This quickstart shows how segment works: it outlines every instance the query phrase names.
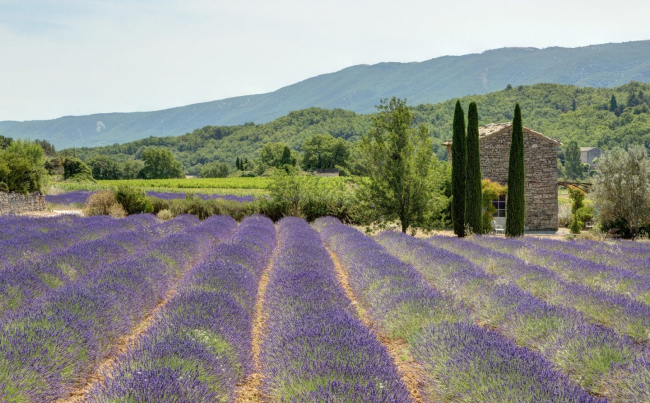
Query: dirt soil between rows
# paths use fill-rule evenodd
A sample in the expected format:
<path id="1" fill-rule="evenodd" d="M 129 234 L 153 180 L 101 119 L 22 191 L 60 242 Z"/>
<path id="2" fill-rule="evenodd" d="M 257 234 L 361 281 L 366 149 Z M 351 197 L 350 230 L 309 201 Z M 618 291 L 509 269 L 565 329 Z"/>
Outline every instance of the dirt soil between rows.
<path id="1" fill-rule="evenodd" d="M 177 287 L 181 280 L 198 261 L 198 258 L 187 265 L 187 266 L 162 299 L 158 303 L 154 309 L 135 327 L 131 333 L 118 339 L 113 348 L 111 354 L 106 357 L 80 387 L 70 392 L 68 397 L 56 400 L 57 403 L 74 403 L 83 402 L 85 398 L 94 387 L 103 383 L 108 375 L 109 379 L 120 356 L 135 347 L 137 341 L 154 323 L 157 315 L 178 293 Z"/>
<path id="2" fill-rule="evenodd" d="M 266 402 L 271 401 L 263 394 L 262 387 L 262 374 L 260 360 L 261 348 L 265 335 L 267 314 L 264 311 L 264 299 L 270 278 L 270 274 L 273 267 L 273 257 L 263 273 L 259 284 L 253 324 L 252 337 L 253 373 L 246 377 L 237 387 L 235 403 L 260 402 Z M 276 245 L 274 255 L 279 249 L 279 245 Z"/>
<path id="3" fill-rule="evenodd" d="M 409 353 L 408 346 L 404 340 L 382 336 L 378 331 L 376 324 L 370 318 L 367 309 L 356 297 L 350 285 L 348 273 L 343 266 L 335 253 L 328 248 L 327 249 L 334 263 L 335 272 L 338 280 L 348 298 L 355 309 L 358 317 L 363 324 L 370 329 L 378 340 L 385 346 L 395 365 L 398 369 L 401 379 L 408 389 L 413 402 L 420 403 L 424 401 L 421 392 L 423 386 L 421 372 L 418 366 Z"/>

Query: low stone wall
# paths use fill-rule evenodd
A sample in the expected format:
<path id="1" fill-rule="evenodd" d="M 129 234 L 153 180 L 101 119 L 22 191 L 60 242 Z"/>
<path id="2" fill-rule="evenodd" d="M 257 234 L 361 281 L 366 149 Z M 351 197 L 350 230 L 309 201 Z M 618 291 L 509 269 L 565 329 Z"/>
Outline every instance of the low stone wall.
<path id="1" fill-rule="evenodd" d="M 39 192 L 32 193 L 26 196 L 18 193 L 13 193 L 0 192 L 0 215 L 7 214 L 14 214 L 35 211 L 43 211 L 46 209 L 45 204 L 45 198 L 43 194 Z"/>

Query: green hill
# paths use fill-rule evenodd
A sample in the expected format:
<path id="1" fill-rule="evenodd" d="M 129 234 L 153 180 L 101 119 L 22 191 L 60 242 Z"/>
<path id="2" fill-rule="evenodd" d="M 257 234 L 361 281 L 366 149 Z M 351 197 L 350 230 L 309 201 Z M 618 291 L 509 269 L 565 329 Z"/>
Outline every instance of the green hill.
<path id="1" fill-rule="evenodd" d="M 460 98 L 466 110 L 471 101 L 478 102 L 480 124 L 511 121 L 515 102 L 521 103 L 524 125 L 561 141 L 576 140 L 580 146 L 597 146 L 605 149 L 632 144 L 643 144 L 650 148 L 650 84 L 633 82 L 620 87 L 609 89 L 584 88 L 557 84 L 544 84 L 516 87 L 487 94 Z M 329 134 L 352 141 L 357 140 L 370 126 L 370 115 L 363 115 L 339 109 L 332 110 L 310 108 L 291 113 L 266 124 L 248 124 L 236 126 L 208 126 L 185 135 L 172 137 L 153 137 L 120 145 L 75 149 L 76 155 L 84 159 L 97 155 L 108 155 L 120 161 L 138 157 L 146 146 L 160 146 L 169 148 L 183 163 L 187 172 L 196 172 L 202 164 L 216 160 L 233 163 L 236 157 L 255 158 L 262 145 L 268 142 L 284 142 L 299 152 L 304 140 L 315 134 Z M 446 152 L 440 143 L 451 138 L 451 128 L 455 99 L 436 104 L 423 104 L 413 108 L 417 121 L 424 123 L 429 127 L 439 157 L 444 157 Z M 616 97 L 619 107 L 617 111 L 609 111 L 612 94 Z"/>
<path id="2" fill-rule="evenodd" d="M 280 89 L 271 93 L 238 97 L 152 112 L 124 113 L 107 113 L 76 117 L 70 116 L 52 120 L 23 122 L 0 122 L 0 134 L 16 138 L 46 139 L 59 148 L 103 145 L 126 142 L 153 136 L 170 136 L 179 135 L 207 125 L 238 125 L 246 122 L 265 123 L 294 111 L 310 107 L 333 109 L 339 108 L 361 113 L 371 113 L 381 98 L 396 96 L 408 99 L 410 105 L 441 102 L 452 98 L 474 94 L 483 94 L 503 89 L 509 84 L 513 86 L 549 83 L 576 85 L 582 87 L 616 87 L 631 81 L 650 82 L 650 40 L 572 48 L 506 48 L 462 56 L 447 56 L 416 63 L 385 63 L 353 66 L 337 72 L 318 76 Z"/>

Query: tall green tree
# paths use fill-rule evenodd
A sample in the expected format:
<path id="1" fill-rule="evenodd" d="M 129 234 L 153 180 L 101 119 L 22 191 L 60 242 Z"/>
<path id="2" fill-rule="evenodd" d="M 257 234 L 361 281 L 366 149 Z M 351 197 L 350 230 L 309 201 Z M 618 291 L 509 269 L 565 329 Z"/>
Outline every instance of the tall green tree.
<path id="1" fill-rule="evenodd" d="M 464 113 L 460 101 L 457 101 L 455 108 L 453 124 L 453 134 L 451 150 L 452 166 L 452 221 L 454 233 L 460 237 L 465 237 L 465 231 L 466 193 L 467 165 L 467 154 L 466 135 Z"/>
<path id="2" fill-rule="evenodd" d="M 296 165 L 296 158 L 292 156 L 291 149 L 287 146 L 286 145 L 283 149 L 281 158 L 278 163 L 279 164 L 275 167 L 294 166 Z"/>
<path id="3" fill-rule="evenodd" d="M 94 179 L 101 180 L 109 180 L 120 179 L 122 176 L 122 170 L 120 165 L 110 157 L 100 155 L 88 160 L 87 164 L 92 171 L 92 175 Z"/>
<path id="4" fill-rule="evenodd" d="M 221 162 L 214 162 L 206 163 L 202 168 L 200 172 L 200 178 L 223 178 L 227 177 L 230 173 L 231 165 L 227 163 Z"/>
<path id="5" fill-rule="evenodd" d="M 482 179 L 479 139 L 478 109 L 476 103 L 472 102 L 469 106 L 468 115 L 467 142 L 467 168 L 466 191 L 466 221 L 473 233 L 478 234 L 482 234 Z"/>
<path id="6" fill-rule="evenodd" d="M 329 134 L 317 134 L 303 141 L 301 150 L 303 154 L 301 165 L 304 170 L 326 169 L 330 169 L 346 165 L 350 154 L 349 146 L 346 140 L 339 138 L 338 139 Z"/>
<path id="7" fill-rule="evenodd" d="M 568 179 L 574 180 L 582 178 L 582 163 L 581 159 L 580 150 L 576 141 L 570 141 L 565 151 L 565 173 Z"/>
<path id="8" fill-rule="evenodd" d="M 44 152 L 41 146 L 33 142 L 26 140 L 17 140 L 10 143 L 4 150 L 0 150 L 0 190 L 26 194 L 37 191 L 41 191 L 44 184 L 47 173 L 44 167 Z"/>
<path id="9" fill-rule="evenodd" d="M 140 176 L 145 179 L 159 179 L 182 178 L 184 177 L 182 165 L 179 161 L 175 160 L 172 154 L 169 150 L 162 148 L 151 147 L 143 150 L 141 157 L 144 163 L 144 167 L 140 172 Z"/>
<path id="10" fill-rule="evenodd" d="M 373 226 L 384 229 L 390 222 L 399 221 L 402 232 L 419 228 L 426 230 L 432 229 L 440 224 L 440 213 L 445 207 L 448 200 L 442 193 L 442 182 L 445 176 L 441 174 L 442 168 L 433 152 L 432 143 L 425 126 L 414 127 L 414 116 L 406 105 L 406 100 L 394 98 L 389 100 L 383 99 L 378 107 L 378 113 L 372 116 L 372 125 L 367 135 L 362 135 L 361 153 L 367 168 L 367 180 L 363 181 L 359 193 L 359 199 L 371 216 Z"/>
<path id="11" fill-rule="evenodd" d="M 74 157 L 67 157 L 62 160 L 62 165 L 64 169 L 64 180 L 81 181 L 94 181 L 94 180 L 91 168 L 85 163 L 79 159 Z"/>
<path id="12" fill-rule="evenodd" d="M 259 154 L 258 164 L 260 167 L 260 173 L 271 167 L 277 167 L 281 166 L 281 162 L 286 144 L 279 142 L 268 142 L 261 147 Z"/>
<path id="13" fill-rule="evenodd" d="M 140 160 L 127 160 L 120 166 L 121 175 L 120 175 L 122 179 L 136 179 L 144 167 L 144 163 Z"/>
<path id="14" fill-rule="evenodd" d="M 646 149 L 642 146 L 631 146 L 628 151 L 619 148 L 606 152 L 600 159 L 597 165 L 592 194 L 600 222 L 621 222 L 628 227 L 634 239 L 638 236 L 640 228 L 650 224 L 650 158 L 648 158 Z"/>
<path id="15" fill-rule="evenodd" d="M 0 135 L 0 150 L 4 149 L 8 147 L 13 143 L 13 139 L 9 137 L 7 137 Z"/>
<path id="16" fill-rule="evenodd" d="M 506 225 L 505 232 L 506 236 L 511 237 L 523 236 L 525 225 L 525 174 L 524 151 L 524 137 L 521 110 L 518 102 L 515 107 L 512 130 L 512 136 L 509 159 L 508 176 L 508 193 L 506 209 Z"/>
<path id="17" fill-rule="evenodd" d="M 618 106 L 617 101 L 615 95 L 612 95 L 610 101 L 610 102 L 609 110 L 612 112 L 616 111 L 618 108 Z"/>
<path id="18" fill-rule="evenodd" d="M 54 145 L 52 145 L 49 141 L 45 140 L 40 140 L 36 139 L 38 140 L 34 140 L 34 142 L 42 147 L 44 151 L 46 157 L 55 157 L 56 155 L 56 151 Z"/>

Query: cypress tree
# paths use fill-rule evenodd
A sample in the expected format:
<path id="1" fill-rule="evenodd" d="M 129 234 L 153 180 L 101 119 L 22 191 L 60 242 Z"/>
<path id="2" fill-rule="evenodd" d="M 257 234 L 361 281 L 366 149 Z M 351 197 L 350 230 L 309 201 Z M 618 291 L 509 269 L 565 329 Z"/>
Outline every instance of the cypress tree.
<path id="1" fill-rule="evenodd" d="M 237 170 L 241 170 L 240 160 L 238 156 L 236 159 L 236 166 Z"/>
<path id="2" fill-rule="evenodd" d="M 524 137 L 520 106 L 517 102 L 515 109 L 512 130 L 512 138 L 509 158 L 508 179 L 508 188 L 506 212 L 506 225 L 505 232 L 506 236 L 511 237 L 523 236 L 525 224 L 525 176 L 524 153 Z"/>
<path id="3" fill-rule="evenodd" d="M 617 102 L 615 95 L 612 95 L 611 99 L 610 100 L 610 105 L 609 110 L 612 112 L 616 111 L 618 107 Z"/>
<path id="4" fill-rule="evenodd" d="M 452 147 L 451 145 L 452 167 L 452 221 L 454 232 L 458 237 L 465 237 L 465 232 L 466 187 L 467 165 L 467 157 L 466 138 L 464 114 L 460 101 L 457 101 L 454 114 Z"/>
<path id="5" fill-rule="evenodd" d="M 482 187 L 481 182 L 482 178 L 480 154 L 479 139 L 478 113 L 477 104 L 473 101 L 469 106 L 468 116 L 467 139 L 467 168 L 466 191 L 466 220 L 473 233 L 478 234 L 482 234 Z"/>

